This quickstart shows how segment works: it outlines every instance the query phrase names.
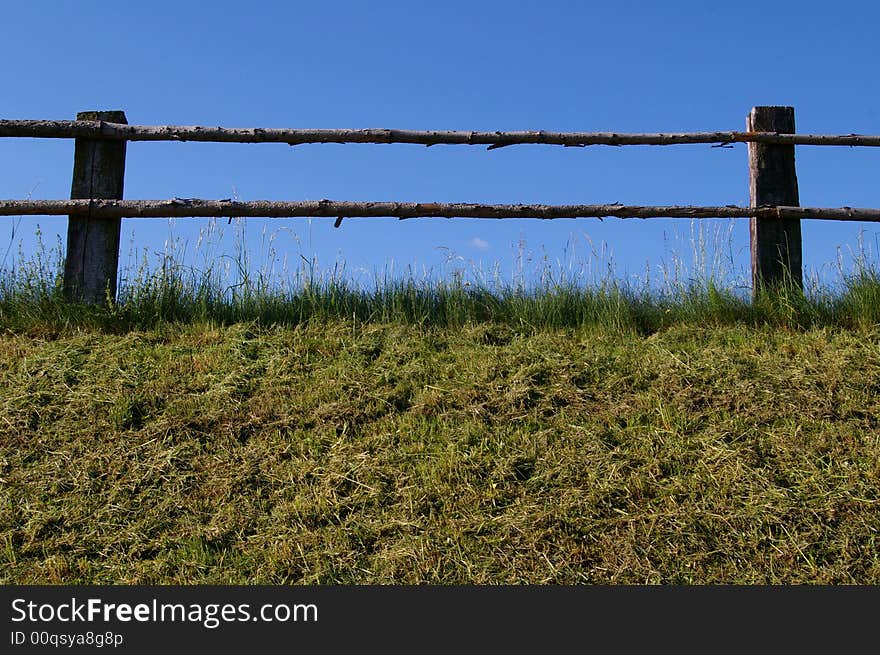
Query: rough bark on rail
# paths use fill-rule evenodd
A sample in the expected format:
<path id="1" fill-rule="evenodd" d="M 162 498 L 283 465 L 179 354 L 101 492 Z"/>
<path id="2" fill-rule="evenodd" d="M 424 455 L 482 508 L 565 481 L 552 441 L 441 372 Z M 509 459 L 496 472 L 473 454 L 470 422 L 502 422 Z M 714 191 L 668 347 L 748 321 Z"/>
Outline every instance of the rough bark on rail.
<path id="1" fill-rule="evenodd" d="M 0 216 L 43 215 L 86 215 L 95 218 L 136 218 L 243 217 L 285 218 L 306 217 L 361 218 L 389 217 L 402 219 L 440 217 L 445 218 L 516 219 L 605 218 L 736 218 L 757 217 L 771 219 L 797 218 L 854 221 L 880 221 L 880 209 L 858 208 L 762 207 L 716 206 L 632 206 L 616 204 L 569 205 L 529 205 L 457 203 L 360 202 L 323 200 L 313 201 L 247 201 L 188 199 L 175 198 L 168 200 L 0 200 Z"/>
<path id="2" fill-rule="evenodd" d="M 177 141 L 308 144 L 327 143 L 370 143 L 377 144 L 400 143 L 426 145 L 484 145 L 492 149 L 521 144 L 538 144 L 577 147 L 596 145 L 620 146 L 633 145 L 721 144 L 754 142 L 797 145 L 880 146 L 880 135 L 821 135 L 731 131 L 680 133 L 553 132 L 547 131 L 427 131 L 375 128 L 358 129 L 230 128 L 207 126 L 164 126 L 132 125 L 100 121 L 0 120 L 0 137 L 67 138 L 98 138 L 133 141 Z"/>

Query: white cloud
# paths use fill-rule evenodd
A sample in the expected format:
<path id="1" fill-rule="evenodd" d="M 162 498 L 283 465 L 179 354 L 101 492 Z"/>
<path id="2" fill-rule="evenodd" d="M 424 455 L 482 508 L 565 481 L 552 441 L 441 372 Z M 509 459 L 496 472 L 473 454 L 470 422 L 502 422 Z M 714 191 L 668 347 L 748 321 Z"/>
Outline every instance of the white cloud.
<path id="1" fill-rule="evenodd" d="M 469 244 L 473 247 L 479 250 L 487 250 L 490 248 L 490 244 L 485 240 L 479 237 L 475 237 L 470 240 Z"/>

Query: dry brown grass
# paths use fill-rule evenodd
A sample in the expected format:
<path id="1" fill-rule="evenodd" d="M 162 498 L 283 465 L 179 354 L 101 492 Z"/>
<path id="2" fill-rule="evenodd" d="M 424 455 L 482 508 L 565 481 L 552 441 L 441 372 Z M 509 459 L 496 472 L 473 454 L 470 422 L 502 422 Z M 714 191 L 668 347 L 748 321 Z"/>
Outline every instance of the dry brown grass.
<path id="1" fill-rule="evenodd" d="M 647 336 L 607 328 L 518 330 L 507 325 L 476 325 L 459 329 L 332 322 L 294 327 L 260 328 L 255 325 L 170 327 L 114 335 L 93 331 L 18 330 L 0 335 L 0 583 L 29 583 L 441 583 L 877 583 L 880 575 L 880 332 L 870 329 L 798 331 L 740 326 L 674 326 Z"/>

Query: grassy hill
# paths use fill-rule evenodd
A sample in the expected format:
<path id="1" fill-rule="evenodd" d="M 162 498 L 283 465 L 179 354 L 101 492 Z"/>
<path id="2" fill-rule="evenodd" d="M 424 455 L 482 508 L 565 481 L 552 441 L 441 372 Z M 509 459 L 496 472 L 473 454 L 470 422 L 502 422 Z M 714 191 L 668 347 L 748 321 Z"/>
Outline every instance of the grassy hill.
<path id="1" fill-rule="evenodd" d="M 50 302 L 8 297 L 0 305 L 0 583 L 877 583 L 880 578 L 880 340 L 872 302 L 849 300 L 849 314 L 783 303 L 756 309 L 708 294 L 698 304 L 616 304 L 605 294 L 606 311 L 578 314 L 537 304 L 531 317 L 558 317 L 526 322 L 527 308 L 501 303 L 482 317 L 466 313 L 488 305 L 477 298 L 457 320 L 421 320 L 344 305 L 318 319 L 273 321 L 260 314 L 173 322 L 144 307 L 101 314 L 63 314 Z"/>
<path id="2" fill-rule="evenodd" d="M 458 272 L 445 282 L 380 279 L 372 289 L 353 288 L 335 274 L 318 275 L 310 262 L 289 279 L 273 279 L 271 264 L 255 272 L 240 252 L 228 272 L 208 248 L 201 268 L 186 267 L 166 252 L 159 266 L 125 271 L 117 302 L 102 309 L 66 304 L 60 294 L 61 247 L 0 270 L 0 583 L 441 583 L 879 583 L 880 575 L 880 274 L 864 256 L 835 292 L 778 290 L 752 301 L 712 283 L 714 273 L 694 279 L 675 269 L 660 291 L 623 285 L 613 275 L 593 281 L 558 270 L 541 270 L 541 287 L 489 284 Z"/>

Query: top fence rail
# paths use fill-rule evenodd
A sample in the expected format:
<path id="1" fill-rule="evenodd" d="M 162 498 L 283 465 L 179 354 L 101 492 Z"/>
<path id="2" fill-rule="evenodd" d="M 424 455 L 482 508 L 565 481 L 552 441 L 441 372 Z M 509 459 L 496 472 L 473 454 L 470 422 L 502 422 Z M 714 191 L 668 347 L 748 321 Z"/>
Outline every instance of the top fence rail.
<path id="1" fill-rule="evenodd" d="M 508 146 L 524 144 L 559 145 L 567 147 L 646 145 L 709 144 L 721 146 L 737 143 L 752 143 L 798 145 L 880 147 L 880 135 L 826 135 L 728 131 L 716 132 L 670 133 L 565 132 L 540 131 L 425 131 L 377 128 L 355 129 L 233 128 L 203 126 L 166 126 L 133 125 L 96 120 L 0 120 L 0 137 L 63 138 L 85 138 L 124 141 L 174 141 L 256 143 L 285 143 L 289 145 L 329 143 L 415 144 L 427 146 L 438 145 L 485 145 L 489 150 Z"/>

